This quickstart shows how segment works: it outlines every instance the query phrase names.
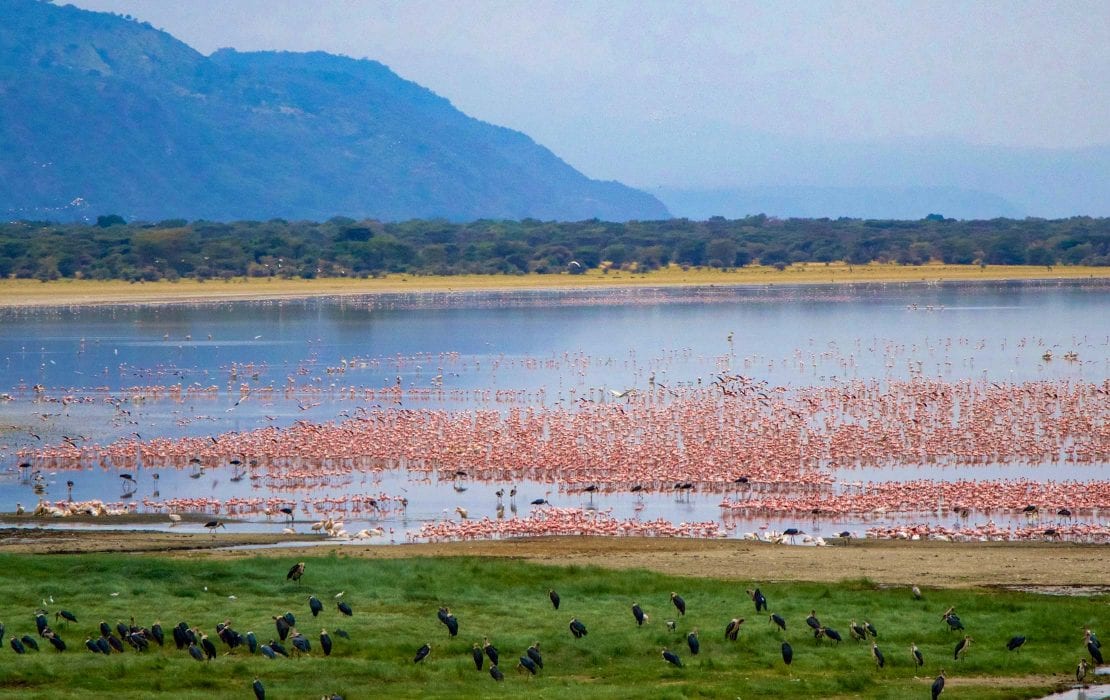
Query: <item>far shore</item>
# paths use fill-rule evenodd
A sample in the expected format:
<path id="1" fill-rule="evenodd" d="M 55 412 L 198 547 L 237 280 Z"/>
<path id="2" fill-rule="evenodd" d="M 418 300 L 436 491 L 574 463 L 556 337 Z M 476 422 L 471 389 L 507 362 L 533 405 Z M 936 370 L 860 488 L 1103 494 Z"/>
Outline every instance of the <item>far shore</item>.
<path id="1" fill-rule="evenodd" d="M 850 265 L 842 263 L 810 263 L 793 265 L 783 270 L 762 266 L 752 266 L 731 270 L 671 267 L 646 273 L 592 270 L 577 275 L 563 274 L 426 276 L 399 274 L 364 279 L 342 278 L 298 279 L 266 278 L 235 278 L 228 280 L 191 280 L 143 282 L 76 280 L 67 279 L 45 282 L 22 279 L 0 279 L 0 307 L 70 306 L 85 305 L 193 303 L 420 292 L 457 292 L 554 289 L 595 289 L 663 286 L 795 285 L 799 284 L 910 283 L 1034 280 L 1110 279 L 1110 267 L 1057 266 L 1053 267 L 953 265 L 937 264 L 906 266 L 890 264 Z"/>

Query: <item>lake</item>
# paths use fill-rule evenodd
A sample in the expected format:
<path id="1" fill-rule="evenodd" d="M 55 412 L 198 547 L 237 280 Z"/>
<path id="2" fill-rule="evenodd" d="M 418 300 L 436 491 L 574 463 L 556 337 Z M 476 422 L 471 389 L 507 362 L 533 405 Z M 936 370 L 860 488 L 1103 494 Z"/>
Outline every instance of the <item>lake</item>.
<path id="1" fill-rule="evenodd" d="M 588 484 L 569 470 L 498 470 L 482 476 L 472 460 L 462 476 L 443 466 L 413 470 L 414 459 L 366 458 L 314 477 L 283 474 L 271 462 L 241 450 L 243 465 L 207 453 L 202 464 L 174 464 L 135 451 L 135 460 L 88 459 L 93 445 L 200 437 L 230 444 L 259 429 L 342 424 L 370 414 L 403 424 L 408 411 L 455 417 L 491 413 L 504 418 L 522 409 L 560 420 L 566 412 L 648 411 L 686 401 L 728 403 L 738 388 L 784 397 L 786 410 L 805 412 L 797 401 L 825 401 L 869 382 L 913 402 L 911 394 L 926 386 L 953 391 L 957 409 L 996 385 L 1079 392 L 1073 408 L 1047 407 L 1033 430 L 1053 434 L 1043 426 L 1053 413 L 1076 411 L 1077 419 L 1106 433 L 1106 396 L 1097 393 L 1110 376 L 1110 283 L 1101 281 L 386 294 L 361 297 L 230 303 L 0 309 L 0 507 L 88 499 L 144 511 L 171 498 L 287 502 L 304 522 L 329 513 L 321 499 L 375 500 L 390 507 L 346 511 L 347 530 L 382 527 L 385 540 L 402 541 L 425 526 L 487 517 L 496 523 L 498 491 L 518 487 L 516 500 L 507 497 L 500 520 L 536 511 L 529 501 L 546 497 L 554 507 L 621 522 L 716 523 L 715 537 L 798 528 L 813 536 L 926 523 L 940 528 L 958 525 L 951 511 L 830 511 L 803 517 L 742 505 L 789 490 L 789 480 L 729 486 L 691 464 L 693 434 L 674 438 L 685 472 L 665 471 L 633 493 L 630 480 L 605 480 L 594 464 Z M 1100 528 L 1110 503 L 1100 502 L 1110 476 L 1104 439 L 1072 427 L 1053 450 L 1095 451 L 1084 459 L 1030 458 L 1004 451 L 971 466 L 930 452 L 930 459 L 825 461 L 801 466 L 831 503 L 835 497 L 872 490 L 872 484 L 1027 479 L 1039 483 L 1072 480 L 1094 488 L 1094 505 L 1078 520 Z M 824 407 L 804 416 L 803 443 L 859 407 Z M 961 524 L 1028 525 L 1027 516 L 972 507 Z M 245 507 L 231 528 L 278 532 L 288 524 Z M 37 451 L 48 446 L 86 450 L 74 464 L 61 464 Z M 672 473 L 694 474 L 692 489 L 676 490 L 664 483 Z M 757 459 L 737 458 L 758 472 Z"/>

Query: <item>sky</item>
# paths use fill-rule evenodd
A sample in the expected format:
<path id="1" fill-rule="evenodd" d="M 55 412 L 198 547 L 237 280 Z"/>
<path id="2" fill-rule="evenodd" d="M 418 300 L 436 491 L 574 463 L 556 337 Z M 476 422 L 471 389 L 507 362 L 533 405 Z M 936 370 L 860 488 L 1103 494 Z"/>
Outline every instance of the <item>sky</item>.
<path id="1" fill-rule="evenodd" d="M 241 50 L 318 50 L 381 61 L 403 77 L 430 88 L 473 117 L 522 131 L 592 178 L 619 180 L 637 186 L 725 186 L 755 143 L 769 151 L 818 145 L 962 144 L 1041 149 L 1072 149 L 1110 145 L 1110 4 L 1105 0 L 1040 1 L 800 2 L 601 0 L 591 1 L 416 0 L 409 2 L 266 0 L 70 0 L 79 7 L 132 15 L 170 33 L 205 54 L 225 46 Z"/>

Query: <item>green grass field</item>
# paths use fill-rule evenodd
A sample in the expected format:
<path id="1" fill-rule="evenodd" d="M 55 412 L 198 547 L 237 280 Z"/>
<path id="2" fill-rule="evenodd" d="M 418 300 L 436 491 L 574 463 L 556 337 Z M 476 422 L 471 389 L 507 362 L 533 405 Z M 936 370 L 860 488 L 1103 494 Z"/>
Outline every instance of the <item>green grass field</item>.
<path id="1" fill-rule="evenodd" d="M 56 556 L 0 555 L 0 621 L 7 627 L 0 657 L 0 696 L 27 698 L 253 698 L 251 684 L 256 675 L 265 684 L 268 698 L 317 698 L 328 692 L 348 698 L 401 697 L 681 698 L 685 697 L 928 698 L 930 682 L 943 667 L 950 678 L 944 698 L 1034 698 L 1067 681 L 1083 651 L 1082 628 L 1108 623 L 1108 598 L 1071 598 L 976 590 L 924 590 L 924 599 L 916 602 L 907 589 L 880 589 L 861 578 L 840 584 L 762 585 L 772 610 L 787 619 L 787 632 L 781 635 L 764 614 L 756 615 L 742 583 L 578 567 L 548 567 L 502 559 L 418 559 L 373 561 L 334 556 L 309 559 L 300 585 L 285 580 L 290 558 L 262 556 L 222 559 L 111 555 Z M 297 626 L 313 643 L 311 656 L 272 661 L 241 648 L 230 654 L 215 634 L 215 624 L 226 619 L 242 634 L 252 629 L 263 643 L 275 636 L 272 617 L 288 610 L 296 614 Z M 167 633 L 167 647 L 104 657 L 83 648 L 103 619 L 112 626 L 133 617 L 143 627 L 160 620 Z M 33 615 L 46 598 L 50 623 L 70 648 L 61 655 L 40 639 L 41 651 L 18 656 L 8 644 L 8 636 L 36 635 Z M 182 620 L 207 632 L 221 652 L 215 661 L 199 663 L 171 644 L 170 628 Z M 474 669 L 470 646 L 487 636 L 500 651 L 504 683 Z M 877 671 L 867 644 L 851 641 L 847 627 L 850 619 L 872 621 L 888 665 Z M 975 641 L 966 658 L 956 663 L 951 656 L 961 634 L 948 631 L 939 617 L 953 605 Z M 516 669 L 517 660 L 533 641 L 539 641 L 546 667 L 534 678 Z M 810 610 L 844 636 L 844 643 L 816 642 L 804 621 Z M 460 622 L 460 635 L 452 640 L 435 614 L 440 605 L 448 605 Z M 730 617 L 747 618 L 738 642 L 725 642 L 724 629 Z M 908 651 L 914 641 L 925 655 L 925 668 L 918 679 Z M 324 658 L 317 638 L 325 627 L 336 641 L 332 656 Z M 684 635 L 693 628 L 700 630 L 701 654 L 691 656 Z M 567 628 L 572 616 L 587 624 L 589 636 L 575 640 Z M 668 598 L 672 589 L 686 598 L 688 615 L 680 618 Z M 638 601 L 651 618 L 643 628 L 637 627 L 629 608 Z M 664 647 L 677 651 L 686 665 L 679 670 L 660 658 Z M 794 665 L 785 667 L 779 653 L 784 638 L 795 648 Z M 1029 637 L 1023 650 L 1007 652 L 1005 642 L 1016 633 Z M 306 602 L 311 593 L 323 600 L 325 610 L 314 620 Z M 333 596 L 342 590 L 354 617 L 340 616 Z M 425 641 L 434 647 L 428 659 L 416 666 L 412 656 Z M 76 614 L 79 623 L 55 622 L 54 613 L 63 608 Z M 562 607 L 555 612 L 546 595 L 550 587 L 561 593 Z M 668 619 L 677 619 L 677 632 L 667 631 Z M 350 633 L 349 641 L 334 634 L 339 627 Z"/>

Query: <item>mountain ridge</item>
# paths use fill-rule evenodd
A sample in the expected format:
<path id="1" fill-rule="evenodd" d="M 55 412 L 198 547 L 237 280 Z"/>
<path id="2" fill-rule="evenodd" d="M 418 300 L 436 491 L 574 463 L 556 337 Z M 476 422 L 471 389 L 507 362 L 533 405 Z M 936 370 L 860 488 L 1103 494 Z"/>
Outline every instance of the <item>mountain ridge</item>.
<path id="1" fill-rule="evenodd" d="M 667 209 L 651 195 L 615 182 L 591 180 L 521 132 L 475 120 L 454 108 L 449 100 L 399 76 L 379 62 L 324 53 L 244 52 L 224 48 L 206 57 L 164 32 L 128 18 L 28 0 L 0 0 L 6 21 L 0 29 L 0 93 L 6 108 L 0 116 L 0 211 L 14 218 L 77 218 L 109 212 L 132 218 L 252 219 L 273 217 L 322 220 L 336 215 L 394 220 L 414 218 L 601 219 L 616 220 L 667 218 Z"/>

